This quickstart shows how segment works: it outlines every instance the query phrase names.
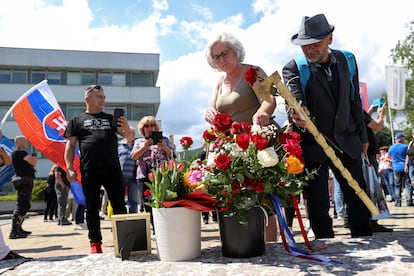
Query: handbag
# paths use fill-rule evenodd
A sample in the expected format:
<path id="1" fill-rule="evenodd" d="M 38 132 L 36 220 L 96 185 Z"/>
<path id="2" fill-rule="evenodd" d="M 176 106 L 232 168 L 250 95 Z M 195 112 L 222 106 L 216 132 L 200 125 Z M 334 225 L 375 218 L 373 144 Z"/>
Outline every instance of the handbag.
<path id="1" fill-rule="evenodd" d="M 377 220 L 391 217 L 386 201 L 375 170 L 374 166 L 370 163 L 367 155 L 363 153 L 362 158 L 362 162 L 363 176 L 366 183 L 366 189 L 367 194 L 370 198 L 379 211 L 378 215 L 372 215 L 372 220 Z"/>

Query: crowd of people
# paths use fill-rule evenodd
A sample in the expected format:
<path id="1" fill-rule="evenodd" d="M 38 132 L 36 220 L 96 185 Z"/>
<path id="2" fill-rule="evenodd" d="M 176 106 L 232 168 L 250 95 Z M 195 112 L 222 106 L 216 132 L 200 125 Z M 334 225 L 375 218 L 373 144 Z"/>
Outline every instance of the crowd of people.
<path id="1" fill-rule="evenodd" d="M 103 86 L 91 85 L 85 91 L 86 111 L 69 120 L 64 135 L 67 141 L 64 155 L 66 170 L 54 164 L 49 174 L 46 191 L 47 204 L 44 215 L 44 221 L 56 221 L 59 226 L 71 225 L 66 210 L 71 209 L 77 229 L 87 229 L 91 253 L 102 253 L 102 239 L 100 221 L 103 214 L 102 206 L 107 204 L 100 192 L 103 188 L 114 214 L 151 212 L 151 208 L 145 204 L 144 191 L 148 188 L 145 182 L 149 182 L 148 174 L 162 162 L 176 158 L 175 145 L 163 134 L 155 116 L 144 116 L 135 127 L 142 137 L 136 137 L 135 129 L 129 126 L 127 119 L 123 115 L 114 121 L 114 115 L 104 112 L 105 94 Z M 384 127 L 385 106 L 379 107 L 376 120 L 372 118 L 373 106 L 365 113 L 360 102 L 358 74 L 351 73 L 348 64 L 349 60 L 342 51 L 330 47 L 333 41 L 334 26 L 330 24 L 324 14 L 303 17 L 298 32 L 291 37 L 291 42 L 300 47 L 306 59 L 310 74 L 307 84 L 303 86 L 297 61 L 293 58 L 282 69 L 283 80 L 333 149 L 337 157 L 362 189 L 367 190 L 363 175 L 361 155 L 365 154 L 376 169 L 388 201 L 394 201 L 397 207 L 402 206 L 401 190 L 405 189 L 405 206 L 413 206 L 412 189 L 414 182 L 414 149 L 412 140 L 407 146 L 405 134 L 399 133 L 395 135 L 395 144 L 378 147 L 374 134 Z M 307 122 L 293 108 L 287 108 L 289 128 L 300 134 L 305 166 L 309 170 L 318 169 L 318 175 L 309 180 L 303 191 L 306 213 L 315 239 L 334 238 L 333 221 L 330 210 L 333 193 L 339 219 L 345 217 L 352 237 L 370 236 L 375 232 L 387 232 L 392 231 L 372 220 L 370 211 L 358 196 L 341 173 L 307 129 Z M 231 34 L 223 33 L 208 44 L 206 51 L 207 63 L 214 69 L 222 73 L 214 87 L 211 102 L 205 113 L 206 123 L 213 124 L 214 116 L 219 113 L 229 113 L 233 121 L 246 122 L 259 125 L 278 124 L 272 119 L 276 106 L 275 96 L 268 102 L 259 97 L 243 77 L 250 67 L 256 70 L 260 79 L 266 78 L 266 74 L 260 66 L 244 63 L 245 50 L 241 42 Z M 23 135 L 15 138 L 16 150 L 12 154 L 10 160 L 0 151 L 3 163 L 12 163 L 17 174 L 12 181 L 18 193 L 17 206 L 13 213 L 12 226 L 9 239 L 26 238 L 31 232 L 23 230 L 22 225 L 26 214 L 30 207 L 30 201 L 35 175 L 36 158 L 26 152 L 27 140 Z M 86 204 L 75 204 L 77 208 L 67 207 L 70 182 L 81 181 Z M 74 164 L 76 145 L 80 151 L 80 176 Z M 204 222 L 208 223 L 209 213 L 204 213 Z M 86 211 L 86 225 L 84 218 Z"/>

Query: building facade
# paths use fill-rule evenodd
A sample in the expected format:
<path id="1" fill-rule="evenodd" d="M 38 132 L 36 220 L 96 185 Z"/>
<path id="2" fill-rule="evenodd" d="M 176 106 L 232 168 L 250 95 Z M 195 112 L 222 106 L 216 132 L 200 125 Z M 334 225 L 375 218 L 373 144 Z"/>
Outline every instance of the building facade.
<path id="1" fill-rule="evenodd" d="M 100 85 L 104 88 L 106 96 L 106 105 L 105 112 L 112 113 L 115 108 L 122 108 L 126 111 L 124 116 L 128 119 L 131 126 L 135 128 L 141 117 L 149 115 L 156 116 L 160 103 L 160 88 L 156 86 L 159 70 L 159 54 L 128 53 L 88 51 L 12 48 L 0 47 L 0 119 L 2 119 L 14 102 L 29 89 L 46 78 L 67 120 L 85 110 L 84 93 L 86 87 L 92 84 Z M 35 152 L 38 159 L 36 177 L 46 177 L 53 162 L 44 157 L 35 149 L 31 147 L 28 152 Z M 21 133 L 13 117 L 9 115 L 2 128 L 3 134 L 11 139 Z"/>

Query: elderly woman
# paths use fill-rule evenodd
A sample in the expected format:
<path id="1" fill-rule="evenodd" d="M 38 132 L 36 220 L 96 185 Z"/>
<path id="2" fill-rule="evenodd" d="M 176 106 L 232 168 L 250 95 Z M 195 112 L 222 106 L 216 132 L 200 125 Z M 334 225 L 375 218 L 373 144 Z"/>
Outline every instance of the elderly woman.
<path id="1" fill-rule="evenodd" d="M 210 66 L 218 71 L 224 72 L 214 87 L 213 97 L 210 105 L 205 114 L 205 119 L 208 123 L 213 124 L 214 116 L 219 113 L 229 113 L 233 121 L 254 123 L 262 126 L 270 123 L 274 123 L 271 118 L 276 106 L 275 98 L 271 96 L 272 102 L 269 103 L 258 97 L 244 77 L 250 68 L 256 71 L 258 81 L 266 78 L 266 74 L 260 67 L 242 63 L 245 57 L 245 51 L 241 42 L 232 35 L 227 33 L 222 33 L 213 41 L 208 46 L 206 52 L 207 61 Z"/>
<path id="2" fill-rule="evenodd" d="M 160 127 L 156 120 L 156 118 L 152 116 L 145 116 L 140 121 L 137 126 L 138 131 L 143 137 L 136 139 L 131 154 L 132 159 L 137 160 L 137 170 L 136 175 L 138 184 L 139 198 L 141 201 L 141 211 L 143 211 L 144 205 L 142 200 L 143 198 L 143 192 L 148 188 L 145 184 L 145 182 L 149 182 L 148 175 L 149 173 L 165 160 L 169 160 L 176 157 L 173 147 L 168 137 L 163 136 L 160 132 Z M 145 206 L 145 210 L 151 213 L 151 206 Z M 152 215 L 151 217 L 151 224 L 152 222 Z"/>

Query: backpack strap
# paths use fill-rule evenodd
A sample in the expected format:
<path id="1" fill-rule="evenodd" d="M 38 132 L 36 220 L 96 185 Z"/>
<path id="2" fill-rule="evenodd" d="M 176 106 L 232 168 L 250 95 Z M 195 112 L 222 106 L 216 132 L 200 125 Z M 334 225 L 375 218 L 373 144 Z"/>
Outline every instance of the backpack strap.
<path id="1" fill-rule="evenodd" d="M 294 59 L 298 68 L 300 81 L 303 95 L 303 102 L 306 106 L 306 97 L 305 92 L 307 83 L 310 77 L 310 72 L 308 62 L 304 54 L 301 54 Z M 345 50 L 341 50 L 341 51 L 344 55 L 346 59 L 348 67 L 350 74 L 350 82 L 352 90 L 351 93 L 351 99 L 354 100 L 355 88 L 353 82 L 353 78 L 355 74 L 356 68 L 356 63 L 354 55 L 350 52 Z"/>
<path id="2" fill-rule="evenodd" d="M 351 93 L 351 100 L 354 100 L 355 88 L 353 82 L 353 78 L 355 74 L 356 69 L 356 65 L 355 56 L 350 52 L 345 50 L 341 50 L 344 55 L 346 58 L 348 67 L 350 74 L 350 82 L 352 90 Z"/>

